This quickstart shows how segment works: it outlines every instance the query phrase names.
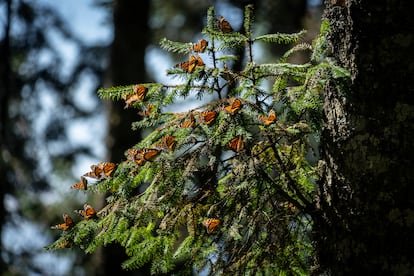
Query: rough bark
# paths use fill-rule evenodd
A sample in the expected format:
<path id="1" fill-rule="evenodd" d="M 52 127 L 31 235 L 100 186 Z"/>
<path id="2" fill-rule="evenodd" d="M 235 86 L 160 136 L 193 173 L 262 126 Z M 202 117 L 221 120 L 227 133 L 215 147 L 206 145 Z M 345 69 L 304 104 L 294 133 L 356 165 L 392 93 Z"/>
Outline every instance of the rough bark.
<path id="1" fill-rule="evenodd" d="M 321 154 L 323 161 L 322 179 L 320 183 L 320 211 L 315 216 L 315 235 L 321 271 L 327 271 L 334 275 L 407 275 L 414 272 L 414 264 L 411 257 L 414 246 L 414 201 L 412 196 L 414 191 L 414 150 L 411 142 L 414 134 L 414 109 L 412 77 L 414 73 L 414 61 L 412 48 L 414 40 L 414 19 L 408 6 L 409 2 L 392 0 L 380 2 L 348 0 L 346 1 L 328 1 L 324 17 L 330 20 L 332 27 L 329 39 L 333 58 L 352 73 L 351 85 L 346 89 L 333 84 L 326 87 L 324 108 L 326 120 L 321 143 Z"/>

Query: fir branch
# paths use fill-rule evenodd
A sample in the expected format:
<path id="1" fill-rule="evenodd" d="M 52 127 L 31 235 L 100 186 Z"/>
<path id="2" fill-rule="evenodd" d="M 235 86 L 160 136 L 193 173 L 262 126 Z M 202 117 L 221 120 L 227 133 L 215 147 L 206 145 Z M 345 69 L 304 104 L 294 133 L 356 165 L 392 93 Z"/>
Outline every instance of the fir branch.
<path id="1" fill-rule="evenodd" d="M 216 22 L 215 15 L 215 11 L 214 6 L 212 6 L 208 8 L 207 13 L 207 24 L 206 28 L 213 30 L 215 27 Z"/>
<path id="2" fill-rule="evenodd" d="M 258 36 L 253 39 L 253 41 L 261 41 L 273 43 L 282 44 L 290 44 L 298 42 L 304 35 L 307 31 L 303 30 L 298 33 L 291 34 L 281 33 L 269 34 Z"/>
<path id="3" fill-rule="evenodd" d="M 187 54 L 191 52 L 193 44 L 192 43 L 188 43 L 178 42 L 172 41 L 165 38 L 162 38 L 160 41 L 160 47 L 165 50 L 171 52 L 173 52 L 181 54 Z"/>
<path id="4" fill-rule="evenodd" d="M 313 40 L 312 44 L 313 50 L 311 57 L 311 60 L 318 63 L 323 61 L 323 60 L 329 53 L 328 44 L 326 40 L 326 37 L 330 29 L 330 25 L 329 20 L 322 20 L 320 30 L 320 32 L 317 37 Z"/>
<path id="5" fill-rule="evenodd" d="M 295 53 L 299 51 L 304 51 L 309 50 L 307 51 L 312 51 L 312 47 L 310 44 L 306 43 L 299 43 L 291 48 L 286 52 L 285 53 L 280 59 L 281 64 L 282 63 L 285 63 L 289 57 L 293 55 Z"/>
<path id="6" fill-rule="evenodd" d="M 252 27 L 254 23 L 253 15 L 254 17 L 253 10 L 253 5 L 249 4 L 251 5 L 246 5 L 244 11 L 244 20 L 243 24 L 246 37 L 251 38 L 252 36 Z"/>
<path id="7" fill-rule="evenodd" d="M 259 79 L 272 76 L 283 76 L 283 75 L 295 77 L 302 79 L 306 76 L 307 71 L 312 65 L 308 63 L 304 64 L 277 63 L 273 64 L 260 64 L 255 67 L 255 76 Z"/>
<path id="8" fill-rule="evenodd" d="M 120 86 L 105 88 L 100 88 L 98 91 L 98 96 L 103 99 L 108 99 L 117 100 L 121 99 L 124 95 L 129 94 L 133 92 L 132 85 L 129 85 L 125 86 Z"/>
<path id="9" fill-rule="evenodd" d="M 230 33 L 224 33 L 219 31 L 207 29 L 206 28 L 204 32 L 203 30 L 203 34 L 209 37 L 214 37 L 217 41 L 217 39 L 220 40 L 220 43 L 217 43 L 214 49 L 217 52 L 221 52 L 232 49 L 242 49 L 245 45 L 245 44 L 248 40 L 248 38 L 244 35 L 240 33 L 236 32 Z"/>

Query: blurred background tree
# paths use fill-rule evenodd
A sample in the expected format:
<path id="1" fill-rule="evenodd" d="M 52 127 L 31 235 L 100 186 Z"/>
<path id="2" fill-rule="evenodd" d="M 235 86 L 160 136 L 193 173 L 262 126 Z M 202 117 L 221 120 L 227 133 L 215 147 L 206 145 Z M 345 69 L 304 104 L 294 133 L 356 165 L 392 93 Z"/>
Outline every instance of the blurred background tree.
<path id="1" fill-rule="evenodd" d="M 163 37 L 179 41 L 197 41 L 204 22 L 206 9 L 212 5 L 232 22 L 236 30 L 241 28 L 242 8 L 247 4 L 255 4 L 257 31 L 262 33 L 285 32 L 294 32 L 304 28 L 311 30 L 310 38 L 315 34 L 312 30 L 318 30 L 319 17 L 305 0 L 285 1 L 281 0 L 275 1 L 266 0 L 244 1 L 175 0 L 171 1 L 95 0 L 89 8 L 99 10 L 106 18 L 103 28 L 110 29 L 112 24 L 113 41 L 88 41 L 88 37 L 80 37 L 54 8 L 42 1 L 0 0 L 1 25 L 0 37 L 0 175 L 2 182 L 0 189 L 0 225 L 1 243 L 0 274 L 48 274 L 50 269 L 55 269 L 55 275 L 70 273 L 66 271 L 58 271 L 56 265 L 49 267 L 39 257 L 46 258 L 42 248 L 53 238 L 54 232 L 44 231 L 61 218 L 62 196 L 66 197 L 63 208 L 69 213 L 90 199 L 78 192 L 69 192 L 69 186 L 78 181 L 79 170 L 89 170 L 83 166 L 99 159 L 118 161 L 123 158 L 125 150 L 136 142 L 141 133 L 131 132 L 130 123 L 138 114 L 123 110 L 123 104 L 101 103 L 95 95 L 98 87 L 119 85 L 160 80 L 165 77 L 165 69 L 176 63 L 176 58 L 158 50 L 158 42 Z M 92 273 L 102 275 L 127 272 L 118 270 L 123 259 L 122 251 L 113 247 L 102 250 L 100 254 L 88 259 L 80 253 L 71 251 L 66 257 L 72 273 Z M 273 60 L 283 49 L 263 49 L 263 59 Z M 145 275 L 145 271 L 138 271 L 130 274 Z M 49 240 L 44 240 L 45 232 L 50 233 Z M 20 239 L 19 246 L 13 240 Z M 29 229 L 31 234 L 24 236 Z M 94 199 L 96 203 L 103 199 Z"/>
<path id="2" fill-rule="evenodd" d="M 52 221 L 61 216 L 54 207 L 64 205 L 66 209 L 72 209 L 86 198 L 69 197 L 64 203 L 60 202 L 70 183 L 77 181 L 71 172 L 78 162 L 85 158 L 95 159 L 105 148 L 86 144 L 74 136 L 86 137 L 86 133 L 79 133 L 79 126 L 84 122 L 91 124 L 104 114 L 97 102 L 94 92 L 102 83 L 102 74 L 105 67 L 108 45 L 90 44 L 76 35 L 62 18 L 52 7 L 39 2 L 6 0 L 0 2 L 1 27 L 0 36 L 0 99 L 1 104 L 0 121 L 0 170 L 1 174 L 0 211 L 1 257 L 0 274 L 25 275 L 32 273 L 44 274 L 53 268 L 59 273 L 59 267 L 52 266 L 54 261 L 41 249 L 52 237 L 47 238 L 44 234 Z M 82 58 L 73 58 L 78 55 L 82 52 Z M 74 262 L 75 255 L 69 256 Z"/>

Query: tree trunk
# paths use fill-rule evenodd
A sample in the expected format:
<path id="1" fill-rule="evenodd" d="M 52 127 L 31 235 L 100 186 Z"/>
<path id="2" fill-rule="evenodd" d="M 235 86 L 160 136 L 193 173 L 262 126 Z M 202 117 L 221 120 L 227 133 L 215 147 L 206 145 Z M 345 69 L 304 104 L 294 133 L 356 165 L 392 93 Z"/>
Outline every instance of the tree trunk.
<path id="1" fill-rule="evenodd" d="M 112 86 L 127 85 L 144 82 L 148 81 L 145 66 L 145 51 L 150 41 L 150 31 L 148 25 L 149 9 L 150 1 L 146 0 L 137 1 L 135 0 L 114 0 L 114 7 L 113 17 L 114 29 L 114 38 L 111 48 L 110 62 L 106 87 Z M 108 150 L 109 154 L 108 159 L 115 163 L 125 159 L 124 151 L 136 144 L 140 139 L 140 133 L 136 131 L 131 131 L 131 123 L 138 120 L 137 110 L 131 109 L 124 109 L 124 102 L 109 102 L 109 131 Z M 121 265 L 127 258 L 124 247 L 114 244 L 104 247 L 102 254 L 102 259 L 103 265 L 99 275 L 148 275 L 144 268 L 137 271 L 128 271 L 122 270 Z"/>
<path id="2" fill-rule="evenodd" d="M 5 224 L 7 216 L 7 212 L 4 203 L 5 194 L 10 191 L 12 184 L 8 175 L 9 167 L 6 160 L 9 153 L 8 144 L 9 137 L 7 131 L 6 125 L 8 125 L 9 119 L 8 109 L 9 99 L 12 93 L 10 81 L 12 77 L 10 59 L 10 37 L 11 15 L 11 10 L 12 0 L 7 0 L 5 9 L 6 17 L 4 20 L 4 38 L 0 42 L 0 179 L 2 179 L 2 183 L 0 185 L 0 252 L 3 252 L 3 240 L 1 239 L 3 231 L 3 227 Z M 0 275 L 5 274 L 8 270 L 3 254 L 0 257 Z"/>
<path id="3" fill-rule="evenodd" d="M 114 13 L 113 17 L 114 23 L 114 39 L 111 48 L 111 52 L 107 87 L 113 86 L 126 85 L 148 81 L 145 66 L 145 51 L 150 41 L 150 31 L 148 26 L 149 8 L 149 0 L 140 1 L 128 0 L 124 1 L 114 0 Z M 118 161 L 124 158 L 124 152 L 127 148 L 136 144 L 139 139 L 139 133 L 131 131 L 131 123 L 137 120 L 137 111 L 132 109 L 124 109 L 124 102 L 110 102 L 109 133 L 111 138 L 108 143 L 111 160 Z"/>
<path id="4" fill-rule="evenodd" d="M 411 82 L 414 71 L 413 45 L 414 39 L 414 19 L 408 6 L 409 2 L 390 0 L 380 4 L 376 1 L 332 0 L 327 5 L 324 17 L 330 20 L 332 28 L 328 39 L 332 50 L 332 56 L 340 64 L 352 72 L 351 85 L 346 89 L 331 84 L 326 87 L 324 111 L 326 119 L 321 141 L 322 171 L 322 178 L 319 184 L 319 212 L 314 215 L 316 248 L 319 257 L 320 271 L 330 272 L 331 275 L 406 275 L 414 273 L 414 264 L 411 256 L 414 245 L 414 152 L 412 144 L 414 133 L 414 87 Z"/>

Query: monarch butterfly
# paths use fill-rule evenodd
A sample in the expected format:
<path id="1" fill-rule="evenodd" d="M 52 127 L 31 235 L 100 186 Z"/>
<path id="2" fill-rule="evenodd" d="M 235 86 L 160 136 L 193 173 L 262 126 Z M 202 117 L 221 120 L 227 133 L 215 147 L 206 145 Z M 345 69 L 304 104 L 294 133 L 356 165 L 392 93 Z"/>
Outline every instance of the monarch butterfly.
<path id="1" fill-rule="evenodd" d="M 136 164 L 140 166 L 144 164 L 146 160 L 147 161 L 153 161 L 157 157 L 160 152 L 158 149 L 151 148 L 148 148 L 140 150 L 134 149 L 129 149 L 128 152 L 128 160 L 132 160 L 136 162 Z"/>
<path id="2" fill-rule="evenodd" d="M 232 115 L 236 114 L 241 108 L 242 106 L 241 100 L 236 98 L 236 99 L 233 100 L 232 104 L 228 105 L 229 106 L 224 107 L 224 110 Z"/>
<path id="3" fill-rule="evenodd" d="M 205 226 L 208 234 L 214 233 L 218 231 L 218 228 L 221 222 L 219 219 L 215 218 L 210 218 L 208 219 L 207 219 L 202 222 L 203 226 Z"/>
<path id="4" fill-rule="evenodd" d="M 102 177 L 103 170 L 100 166 L 96 165 L 92 165 L 91 167 L 91 171 L 84 174 L 83 176 L 99 179 Z"/>
<path id="5" fill-rule="evenodd" d="M 197 66 L 204 66 L 204 63 L 202 59 L 197 55 L 198 56 L 191 55 L 190 58 L 189 62 L 188 71 L 190 73 L 192 73 Z"/>
<path id="6" fill-rule="evenodd" d="M 214 121 L 217 116 L 217 112 L 215 111 L 204 111 L 206 112 L 202 112 L 201 115 L 204 122 L 208 125 L 210 125 Z"/>
<path id="7" fill-rule="evenodd" d="M 195 124 L 195 120 L 194 116 L 192 112 L 190 112 L 190 119 L 181 123 L 179 127 L 182 128 L 190 128 L 194 126 Z"/>
<path id="8" fill-rule="evenodd" d="M 173 67 L 178 68 L 179 68 L 189 73 L 192 73 L 196 67 L 197 66 L 204 66 L 204 63 L 202 59 L 197 55 L 198 56 L 191 55 L 189 61 L 182 62 L 177 64 Z"/>
<path id="9" fill-rule="evenodd" d="M 142 150 L 138 150 L 133 148 L 129 149 L 128 150 L 128 155 L 127 159 L 130 160 L 135 161 L 135 162 L 138 166 L 142 166 L 145 162 L 145 160 L 143 158 L 143 154 Z"/>
<path id="10" fill-rule="evenodd" d="M 109 162 L 102 162 L 97 165 L 92 165 L 91 168 L 91 172 L 86 173 L 82 176 L 85 176 L 93 178 L 100 179 L 104 177 L 106 178 L 110 177 L 114 170 L 116 166 L 116 164 Z"/>
<path id="11" fill-rule="evenodd" d="M 87 179 L 83 176 L 81 176 L 81 182 L 79 182 L 70 187 L 70 189 L 76 189 L 83 190 L 87 190 L 87 183 L 88 183 Z"/>
<path id="12" fill-rule="evenodd" d="M 229 33 L 233 31 L 233 29 L 229 22 L 222 16 L 221 15 L 218 19 L 218 27 L 221 31 L 225 33 Z"/>
<path id="13" fill-rule="evenodd" d="M 239 152 L 243 150 L 244 149 L 244 145 L 243 138 L 242 136 L 236 136 L 229 141 L 228 145 L 230 149 L 236 152 Z"/>
<path id="14" fill-rule="evenodd" d="M 152 148 L 147 148 L 142 150 L 143 154 L 143 159 L 146 161 L 154 161 L 157 156 L 159 155 L 160 151 L 158 149 Z"/>
<path id="15" fill-rule="evenodd" d="M 138 149 L 130 148 L 132 149 L 128 149 L 128 155 L 127 159 L 129 160 L 142 159 L 143 155 L 142 157 L 142 151 L 140 150 L 136 150 Z"/>
<path id="16" fill-rule="evenodd" d="M 65 241 L 64 241 L 58 245 L 57 244 L 57 248 L 69 248 L 71 247 L 73 242 L 71 240 L 67 240 Z"/>
<path id="17" fill-rule="evenodd" d="M 187 61 L 179 63 L 174 66 L 175 68 L 179 68 L 187 72 L 188 72 L 189 68 L 189 61 Z"/>
<path id="18" fill-rule="evenodd" d="M 66 230 L 70 228 L 74 225 L 73 219 L 67 214 L 63 214 L 64 223 L 51 226 L 51 229 L 61 229 L 65 231 Z"/>
<path id="19" fill-rule="evenodd" d="M 277 116 L 274 110 L 273 109 L 269 111 L 269 115 L 267 116 L 260 116 L 260 120 L 266 125 L 269 125 L 275 122 L 277 118 Z"/>
<path id="20" fill-rule="evenodd" d="M 98 164 L 98 168 L 99 167 L 103 170 L 103 174 L 106 178 L 110 177 L 114 170 L 115 170 L 116 166 L 116 164 L 115 163 L 107 162 L 102 162 Z"/>
<path id="21" fill-rule="evenodd" d="M 175 146 L 176 143 L 175 138 L 177 136 L 163 136 L 162 138 L 162 142 L 160 143 L 159 144 L 160 147 L 169 150 L 173 150 Z"/>
<path id="22" fill-rule="evenodd" d="M 144 86 L 143 85 L 139 85 L 135 84 L 137 85 L 133 85 L 132 90 L 133 88 L 133 92 L 137 95 L 138 99 L 139 100 L 143 100 L 145 96 L 148 89 Z"/>
<path id="23" fill-rule="evenodd" d="M 144 110 L 137 113 L 142 116 L 149 117 L 153 111 L 155 107 L 153 106 L 155 105 L 149 104 L 146 105 L 146 110 Z"/>
<path id="24" fill-rule="evenodd" d="M 85 209 L 81 210 L 75 210 L 75 212 L 79 214 L 85 219 L 87 219 L 96 218 L 97 216 L 96 212 L 93 207 L 92 207 L 88 204 L 85 203 L 83 207 Z"/>
<path id="25" fill-rule="evenodd" d="M 138 101 L 142 101 L 145 97 L 146 93 L 148 89 L 144 86 L 135 84 L 132 88 L 134 93 L 126 96 L 124 98 L 126 104 L 124 108 L 127 108 L 134 103 Z"/>
<path id="26" fill-rule="evenodd" d="M 201 53 L 204 53 L 205 50 L 208 45 L 208 41 L 204 39 L 199 39 L 197 43 L 192 46 L 193 51 Z"/>

